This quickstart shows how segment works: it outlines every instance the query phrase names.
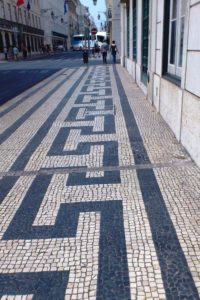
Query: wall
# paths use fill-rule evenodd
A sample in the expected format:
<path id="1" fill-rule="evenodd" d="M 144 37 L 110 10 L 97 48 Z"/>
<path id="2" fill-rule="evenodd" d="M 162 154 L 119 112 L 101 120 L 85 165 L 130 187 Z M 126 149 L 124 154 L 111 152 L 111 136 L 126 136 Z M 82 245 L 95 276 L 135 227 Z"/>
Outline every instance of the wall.
<path id="1" fill-rule="evenodd" d="M 195 0 L 191 0 L 190 6 L 190 10 L 188 24 L 188 41 L 186 57 L 185 87 L 183 98 L 183 111 L 182 120 L 181 137 L 181 141 L 184 146 L 188 151 L 200 167 L 200 97 L 200 33 L 200 1 Z"/>
<path id="2" fill-rule="evenodd" d="M 67 24 L 69 12 L 68 13 L 64 15 L 64 7 L 63 0 L 59 0 L 56 2 L 52 0 L 48 0 L 48 1 L 44 0 L 40 0 L 41 9 L 45 10 L 47 11 L 42 13 L 42 20 L 45 33 L 44 40 L 44 44 L 48 44 L 52 45 L 53 43 L 52 31 L 62 34 L 67 35 L 67 27 L 68 25 L 69 28 L 69 24 L 67 25 Z M 55 13 L 54 14 L 54 18 L 51 17 L 51 12 Z M 65 39 L 60 38 L 60 41 L 63 41 L 64 44 Z M 63 19 L 63 23 L 61 22 L 61 18 Z M 59 36 L 57 39 L 59 40 Z M 56 37 L 53 38 L 56 39 Z"/>
<path id="3" fill-rule="evenodd" d="M 181 142 L 198 165 L 200 166 L 200 0 L 188 0 L 188 14 L 186 18 L 182 73 L 180 87 L 163 77 L 163 67 L 162 69 L 163 52 L 164 5 L 165 0 L 150 0 L 149 42 L 149 83 L 146 88 L 141 82 L 141 67 L 142 23 L 142 1 L 137 0 L 137 14 L 138 18 L 137 25 L 137 62 L 133 61 L 132 57 L 126 58 L 126 15 L 123 15 L 126 11 L 124 3 L 121 6 L 123 10 L 121 14 L 122 18 L 122 41 L 124 41 L 125 49 L 122 48 L 122 61 L 126 67 L 129 73 L 147 96 L 148 100 L 152 103 L 164 119 L 176 136 L 177 140 Z M 130 44 L 132 41 L 133 34 L 131 30 L 130 35 Z M 130 0 L 130 8 L 132 4 L 132 0 Z"/>
<path id="4" fill-rule="evenodd" d="M 119 56 L 121 52 L 121 36 L 119 31 L 120 25 L 120 6 L 118 1 L 113 1 L 112 10 L 112 39 L 115 40 L 117 46 L 120 53 L 119 52 Z"/>
<path id="5" fill-rule="evenodd" d="M 24 4 L 18 7 L 16 5 L 16 1 L 12 0 L 5 1 L 0 1 L 0 18 L 4 19 L 5 21 L 2 27 L 0 27 L 0 33 L 3 42 L 3 46 L 9 48 L 15 44 L 19 47 L 19 50 L 22 50 L 22 46 L 26 45 L 26 46 L 30 45 L 32 52 L 38 52 L 41 44 L 43 40 L 43 32 L 40 30 L 43 29 L 41 19 L 39 3 L 39 0 L 34 1 L 30 1 L 30 7 L 31 5 L 29 12 L 27 9 L 27 3 L 25 0 Z M 0 53 L 0 59 L 4 59 L 3 53 Z M 19 35 L 21 38 L 21 42 L 17 39 Z M 30 27 L 34 27 L 34 31 L 31 29 L 30 31 Z"/>

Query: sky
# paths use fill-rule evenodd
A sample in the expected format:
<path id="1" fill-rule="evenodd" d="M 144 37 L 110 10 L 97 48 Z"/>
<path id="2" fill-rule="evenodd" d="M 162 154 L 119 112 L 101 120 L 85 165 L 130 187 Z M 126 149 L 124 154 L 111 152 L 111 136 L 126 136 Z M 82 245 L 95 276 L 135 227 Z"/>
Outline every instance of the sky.
<path id="1" fill-rule="evenodd" d="M 94 7 L 93 0 L 80 0 L 82 4 L 88 7 L 89 7 L 89 11 L 90 13 L 93 17 L 98 28 L 99 26 L 100 28 L 100 23 L 102 22 L 104 23 L 106 19 L 104 12 L 103 14 L 104 10 L 106 13 L 106 9 L 105 0 L 97 0 L 97 3 Z M 100 15 L 100 19 L 99 21 L 97 17 L 99 13 Z"/>

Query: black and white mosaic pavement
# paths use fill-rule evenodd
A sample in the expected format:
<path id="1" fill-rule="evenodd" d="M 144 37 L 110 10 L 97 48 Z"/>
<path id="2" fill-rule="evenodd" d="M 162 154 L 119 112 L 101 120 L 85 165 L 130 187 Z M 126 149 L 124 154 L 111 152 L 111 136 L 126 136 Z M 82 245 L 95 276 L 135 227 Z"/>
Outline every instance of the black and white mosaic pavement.
<path id="1" fill-rule="evenodd" d="M 110 300 L 150 299 L 199 299 L 200 287 L 200 237 L 199 214 L 200 172 L 183 148 L 175 140 L 173 135 L 120 66 L 96 65 L 97 66 L 64 69 L 0 107 L 0 284 L 0 299 L 42 299 L 87 299 Z"/>

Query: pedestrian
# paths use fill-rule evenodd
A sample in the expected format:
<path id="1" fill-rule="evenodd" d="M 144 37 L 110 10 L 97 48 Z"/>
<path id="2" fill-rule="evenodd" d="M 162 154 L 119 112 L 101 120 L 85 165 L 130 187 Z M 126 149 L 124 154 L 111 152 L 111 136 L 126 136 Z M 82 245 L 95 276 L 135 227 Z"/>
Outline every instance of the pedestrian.
<path id="1" fill-rule="evenodd" d="M 43 43 L 41 50 L 42 48 L 42 52 L 45 56 L 46 49 L 44 44 Z"/>
<path id="2" fill-rule="evenodd" d="M 94 46 L 95 48 L 95 52 L 99 58 L 100 56 L 100 48 L 97 41 L 96 41 Z"/>
<path id="3" fill-rule="evenodd" d="M 47 43 L 46 50 L 47 54 L 49 55 L 51 51 L 50 45 L 48 44 Z"/>
<path id="4" fill-rule="evenodd" d="M 8 52 L 7 47 L 4 47 L 4 50 L 5 60 L 8 60 Z"/>
<path id="5" fill-rule="evenodd" d="M 8 60 L 12 60 L 13 58 L 13 46 L 11 45 L 8 50 Z"/>
<path id="6" fill-rule="evenodd" d="M 116 55 L 118 51 L 117 46 L 114 40 L 113 40 L 110 48 L 111 54 L 113 58 L 113 62 L 115 65 L 116 61 Z"/>
<path id="7" fill-rule="evenodd" d="M 18 54 L 19 52 L 17 47 L 15 45 L 13 48 L 13 56 L 15 61 L 19 60 L 18 59 Z"/>
<path id="8" fill-rule="evenodd" d="M 53 52 L 55 53 L 57 49 L 57 48 L 55 44 L 53 44 Z"/>
<path id="9" fill-rule="evenodd" d="M 88 53 L 85 48 L 83 51 L 83 62 L 87 64 L 88 62 Z"/>
<path id="10" fill-rule="evenodd" d="M 31 55 L 31 47 L 32 46 L 28 45 L 27 50 L 30 57 Z"/>
<path id="11" fill-rule="evenodd" d="M 93 46 L 92 51 L 92 57 L 95 57 L 95 48 Z"/>
<path id="12" fill-rule="evenodd" d="M 24 44 L 22 51 L 23 51 L 23 58 L 26 59 L 27 57 L 27 48 Z"/>
<path id="13" fill-rule="evenodd" d="M 106 40 L 104 40 L 101 46 L 101 51 L 103 60 L 103 64 L 104 62 L 106 65 L 107 61 L 107 52 L 109 48 L 107 43 Z"/>

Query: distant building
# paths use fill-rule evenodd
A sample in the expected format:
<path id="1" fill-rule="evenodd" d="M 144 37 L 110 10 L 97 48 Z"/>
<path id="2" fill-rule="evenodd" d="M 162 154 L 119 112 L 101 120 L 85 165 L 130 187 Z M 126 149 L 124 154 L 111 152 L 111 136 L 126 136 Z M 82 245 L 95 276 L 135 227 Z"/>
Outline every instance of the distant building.
<path id="1" fill-rule="evenodd" d="M 4 59 L 4 50 L 9 48 L 14 45 L 16 45 L 21 53 L 23 46 L 29 47 L 31 53 L 35 53 L 41 51 L 41 47 L 48 45 L 52 49 L 57 49 L 59 45 L 65 49 L 70 49 L 72 36 L 75 34 L 84 33 L 92 27 L 96 27 L 93 18 L 90 16 L 88 8 L 81 4 L 80 0 L 66 0 L 66 4 L 64 0 L 38 0 L 32 1 L 25 0 L 23 5 L 17 6 L 17 0 L 0 0 L 0 59 Z"/>
<path id="2" fill-rule="evenodd" d="M 108 33 L 110 37 L 110 41 L 111 43 L 114 39 L 118 47 L 119 52 L 120 52 L 121 46 L 121 39 L 120 24 L 121 26 L 120 19 L 120 3 L 119 1 L 111 0 L 106 0 L 107 14 Z"/>
<path id="3" fill-rule="evenodd" d="M 40 0 L 40 9 L 42 22 L 44 30 L 44 45 L 50 45 L 51 48 L 58 48 L 56 47 L 62 44 L 64 48 L 68 48 L 69 22 L 69 9 L 68 0 L 66 3 L 66 10 L 65 12 L 64 5 L 64 1 L 62 0 L 56 0 L 58 1 L 50 0 Z"/>
<path id="4" fill-rule="evenodd" d="M 197 164 L 200 166 L 200 1 L 178 0 L 121 0 L 121 64 L 126 67 L 128 71 L 170 127 L 178 140 L 183 144 Z"/>
<path id="5" fill-rule="evenodd" d="M 11 46 L 16 45 L 21 52 L 23 46 L 30 47 L 32 52 L 38 52 L 41 44 L 43 43 L 44 35 L 44 31 L 42 27 L 41 17 L 39 4 L 39 0 L 35 1 L 26 2 L 26 4 L 18 7 L 16 5 L 16 1 L 8 0 L 0 0 L 0 58 L 3 57 L 3 53 L 5 46 L 8 50 Z"/>

